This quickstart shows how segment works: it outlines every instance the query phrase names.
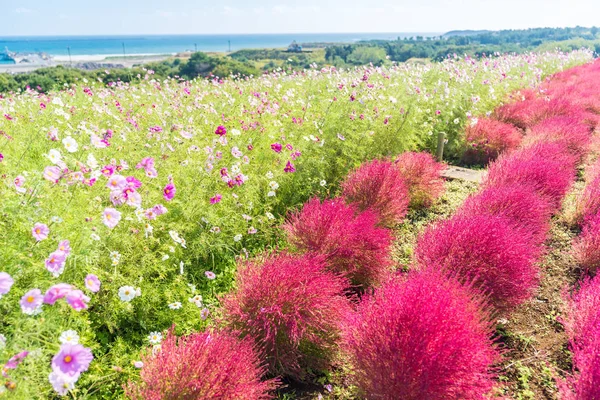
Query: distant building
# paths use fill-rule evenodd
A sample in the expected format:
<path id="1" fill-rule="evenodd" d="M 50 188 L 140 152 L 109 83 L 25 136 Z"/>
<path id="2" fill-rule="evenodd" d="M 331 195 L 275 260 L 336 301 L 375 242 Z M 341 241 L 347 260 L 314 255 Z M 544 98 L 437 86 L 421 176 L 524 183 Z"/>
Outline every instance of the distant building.
<path id="1" fill-rule="evenodd" d="M 288 47 L 288 52 L 292 52 L 301 53 L 302 51 L 302 46 L 300 45 L 295 41 L 293 41 Z"/>

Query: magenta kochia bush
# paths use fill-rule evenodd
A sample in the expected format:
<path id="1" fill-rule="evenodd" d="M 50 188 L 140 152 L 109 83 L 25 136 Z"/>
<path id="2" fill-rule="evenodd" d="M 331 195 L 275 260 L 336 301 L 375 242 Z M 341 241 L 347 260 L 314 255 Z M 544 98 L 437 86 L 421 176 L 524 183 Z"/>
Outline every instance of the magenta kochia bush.
<path id="1" fill-rule="evenodd" d="M 128 397 L 138 400 L 170 400 L 193 399 L 203 400 L 216 399 L 267 399 L 274 398 L 269 393 L 279 385 L 276 380 L 261 380 L 266 371 L 260 361 L 251 339 L 240 340 L 231 334 L 224 332 L 204 332 L 178 338 L 171 329 L 162 343 L 158 351 L 147 353 L 142 359 L 141 382 L 130 382 L 125 389 Z"/>
<path id="2" fill-rule="evenodd" d="M 592 140 L 590 127 L 575 117 L 567 116 L 558 116 L 546 119 L 533 126 L 526 136 L 525 143 L 530 144 L 534 143 L 553 142 L 557 142 L 563 144 L 568 151 L 580 160 L 587 152 Z"/>
<path id="3" fill-rule="evenodd" d="M 282 253 L 277 255 L 267 256 L 263 259 L 247 262 L 239 266 L 236 278 L 237 289 L 223 298 L 223 323 L 243 337 L 249 337 L 253 339 L 262 353 L 262 357 L 267 363 L 271 374 L 286 376 L 301 380 L 309 376 L 308 371 L 317 371 L 327 368 L 337 347 L 340 322 L 350 310 L 350 303 L 343 292 L 347 284 L 343 277 L 326 271 L 323 258 L 311 255 L 296 256 Z"/>
<path id="4" fill-rule="evenodd" d="M 575 171 L 576 157 L 569 153 L 563 145 L 556 143 L 545 143 L 543 144 L 534 144 L 528 147 L 503 155 L 490 165 L 487 176 L 483 184 L 485 188 L 518 184 L 526 186 L 531 188 L 548 201 L 557 210 L 560 206 L 562 199 L 575 179 Z"/>
<path id="5" fill-rule="evenodd" d="M 563 324 L 569 340 L 573 358 L 574 375 L 561 385 L 561 393 L 564 399 L 583 400 L 600 398 L 600 278 L 596 277 L 592 279 L 587 278 L 582 281 L 579 290 L 568 297 L 563 310 Z"/>
<path id="6" fill-rule="evenodd" d="M 361 211 L 371 210 L 377 214 L 382 225 L 389 226 L 400 222 L 406 215 L 410 199 L 406 183 L 399 169 L 390 161 L 375 160 L 365 163 L 355 170 L 351 172 L 342 184 L 342 195 L 348 203 L 352 203 Z"/>
<path id="7" fill-rule="evenodd" d="M 596 273 L 600 266 L 600 213 L 587 217 L 584 222 L 582 231 L 579 237 L 575 239 L 573 250 L 576 259 L 579 265 L 590 272 Z"/>
<path id="8" fill-rule="evenodd" d="M 444 181 L 441 174 L 445 168 L 445 165 L 436 161 L 431 154 L 422 152 L 405 152 L 398 157 L 395 162 L 406 182 L 410 196 L 410 208 L 421 208 L 431 206 L 437 198 L 443 194 L 444 190 Z"/>
<path id="9" fill-rule="evenodd" d="M 376 215 L 369 210 L 359 214 L 354 206 L 346 204 L 343 199 L 325 200 L 322 204 L 318 198 L 313 198 L 304 205 L 301 211 L 292 213 L 284 227 L 290 244 L 303 252 L 319 254 L 323 255 L 328 269 L 347 277 L 353 285 L 363 288 L 379 284 L 388 276 L 391 264 L 390 256 L 392 237 L 388 230 L 376 226 L 378 220 Z"/>
<path id="10" fill-rule="evenodd" d="M 531 238 L 516 230 L 511 220 L 505 217 L 489 215 L 458 215 L 453 218 L 429 226 L 417 240 L 416 259 L 420 269 L 429 269 L 440 270 L 451 276 L 456 276 L 462 283 L 471 282 L 484 293 L 489 294 L 489 300 L 499 310 L 511 309 L 529 299 L 537 286 L 539 272 L 535 260 L 540 251 L 531 242 Z"/>
<path id="11" fill-rule="evenodd" d="M 468 126 L 465 133 L 467 145 L 467 149 L 463 155 L 463 160 L 469 164 L 486 164 L 498 157 L 500 153 L 517 148 L 521 142 L 523 134 L 520 130 L 513 125 L 487 118 L 481 118 L 474 124 Z"/>
<path id="12" fill-rule="evenodd" d="M 458 212 L 459 214 L 472 216 L 481 215 L 493 215 L 505 217 L 518 229 L 521 235 L 528 236 L 532 239 L 531 243 L 536 246 L 540 246 L 545 240 L 549 230 L 552 211 L 548 203 L 530 188 L 523 185 L 506 185 L 508 186 L 490 187 L 468 198 Z"/>
<path id="13" fill-rule="evenodd" d="M 407 277 L 398 277 L 363 300 L 344 328 L 342 347 L 349 358 L 355 383 L 367 399 L 482 399 L 494 386 L 492 365 L 499 360 L 500 356 L 492 340 L 492 327 L 485 306 L 471 290 L 454 280 L 433 272 L 410 273 Z"/>
<path id="14" fill-rule="evenodd" d="M 575 217 L 576 221 L 579 225 L 583 224 L 585 220 L 598 214 L 600 214 L 600 175 L 596 175 L 591 181 L 589 181 L 577 200 L 576 207 L 576 215 Z"/>

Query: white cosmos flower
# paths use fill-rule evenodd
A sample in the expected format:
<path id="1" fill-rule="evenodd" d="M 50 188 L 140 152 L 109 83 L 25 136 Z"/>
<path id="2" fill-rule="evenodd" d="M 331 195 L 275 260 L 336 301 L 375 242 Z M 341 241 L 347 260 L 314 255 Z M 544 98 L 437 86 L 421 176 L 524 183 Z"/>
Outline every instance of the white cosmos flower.
<path id="1" fill-rule="evenodd" d="M 189 297 L 189 302 L 194 303 L 197 307 L 201 308 L 203 305 L 202 300 L 203 302 L 203 299 L 201 295 L 198 294 L 194 296 L 190 298 Z"/>
<path id="2" fill-rule="evenodd" d="M 170 303 L 168 306 L 170 309 L 175 310 L 182 308 L 182 303 L 180 302 L 173 302 L 175 303 Z"/>
<path id="3" fill-rule="evenodd" d="M 276 196 L 276 192 L 274 191 L 269 191 L 267 194 L 268 197 L 272 197 Z"/>
<path id="4" fill-rule="evenodd" d="M 6 337 L 2 334 L 0 334 L 0 350 L 4 349 L 6 346 Z"/>
<path id="5" fill-rule="evenodd" d="M 149 342 L 153 345 L 157 345 L 161 343 L 162 341 L 162 333 L 158 332 L 151 332 L 149 336 L 148 337 Z"/>
<path id="6" fill-rule="evenodd" d="M 265 214 L 267 218 L 271 220 L 275 219 L 274 215 L 272 213 L 268 212 L 265 213 Z"/>
<path id="7" fill-rule="evenodd" d="M 265 176 L 269 179 L 272 179 L 274 175 L 273 174 L 271 171 L 268 171 Z"/>
<path id="8" fill-rule="evenodd" d="M 79 336 L 76 331 L 72 330 L 69 330 L 62 332 L 59 338 L 60 343 L 65 344 L 78 344 L 79 342 Z"/>
<path id="9" fill-rule="evenodd" d="M 70 136 L 66 136 L 62 141 L 63 144 L 68 152 L 73 153 L 77 151 L 78 149 L 78 144 L 75 139 L 74 139 Z"/>
<path id="10" fill-rule="evenodd" d="M 120 288 L 118 293 L 121 300 L 122 301 L 126 302 L 130 302 L 132 300 L 136 297 L 136 289 L 131 286 L 123 286 Z"/>
<path id="11" fill-rule="evenodd" d="M 327 184 L 326 180 L 321 180 L 320 182 L 320 186 L 325 187 Z"/>
<path id="12" fill-rule="evenodd" d="M 47 156 L 50 161 L 54 164 L 58 164 L 62 161 L 62 157 L 60 151 L 56 149 L 51 149 L 48 154 Z"/>
<path id="13" fill-rule="evenodd" d="M 273 181 L 272 180 L 269 184 L 269 186 L 270 186 L 272 190 L 277 190 L 279 188 L 279 184 L 277 182 Z"/>
<path id="14" fill-rule="evenodd" d="M 236 242 L 237 242 L 241 241 L 242 237 L 242 235 L 240 234 L 238 234 L 234 236 L 233 240 Z"/>

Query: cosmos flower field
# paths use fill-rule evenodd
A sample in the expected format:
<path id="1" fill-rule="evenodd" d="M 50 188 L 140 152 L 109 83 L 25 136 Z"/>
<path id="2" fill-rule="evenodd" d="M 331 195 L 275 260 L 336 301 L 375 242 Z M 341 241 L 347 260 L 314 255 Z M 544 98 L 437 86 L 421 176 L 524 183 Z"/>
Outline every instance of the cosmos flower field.
<path id="1" fill-rule="evenodd" d="M 547 82 L 546 77 L 592 61 L 592 53 L 583 50 L 570 53 L 535 53 L 523 55 L 496 55 L 476 60 L 454 56 L 441 63 L 362 67 L 347 71 L 330 68 L 276 72 L 256 78 L 155 81 L 150 70 L 142 83 L 134 85 L 112 82 L 109 70 L 100 82 L 84 82 L 53 93 L 26 92 L 5 94 L 0 99 L 0 360 L 2 367 L 0 398 L 45 399 L 66 396 L 91 399 L 270 398 L 277 388 L 293 382 L 310 381 L 333 368 L 341 369 L 337 354 L 342 351 L 358 394 L 368 398 L 390 398 L 383 387 L 416 399 L 426 389 L 384 380 L 388 373 L 374 374 L 384 362 L 411 374 L 405 360 L 381 361 L 387 356 L 375 339 L 380 315 L 452 314 L 444 326 L 464 349 L 476 348 L 464 359 L 444 347 L 438 351 L 451 362 L 434 370 L 441 380 L 428 398 L 475 398 L 494 389 L 492 366 L 502 357 L 491 339 L 490 315 L 510 311 L 531 298 L 540 275 L 533 265 L 543 252 L 544 226 L 559 206 L 576 168 L 590 151 L 578 142 L 556 142 L 546 130 L 521 141 L 521 133 L 540 122 L 526 119 L 536 114 L 510 108 L 517 92 L 543 97 L 545 90 L 567 90 Z M 415 272 L 399 278 L 389 248 L 394 240 L 394 226 L 402 221 L 408 209 L 427 209 L 443 192 L 442 166 L 426 153 L 434 153 L 439 132 L 446 133 L 445 159 L 485 164 L 497 158 L 479 194 L 488 202 L 504 203 L 506 193 L 490 194 L 489 190 L 508 186 L 537 211 L 518 228 L 504 216 L 490 222 L 477 200 L 468 201 L 456 217 L 427 228 L 415 247 Z M 508 243 L 522 252 L 505 256 L 498 268 L 506 273 L 486 275 L 485 266 L 448 252 L 463 245 L 460 233 L 487 224 L 502 238 L 525 237 Z M 505 182 L 516 164 L 537 158 L 556 162 L 547 168 L 565 170 L 565 180 L 537 190 L 542 200 L 514 186 L 528 182 Z M 597 269 L 595 248 L 598 207 L 595 200 L 597 173 L 590 172 L 588 197 L 578 221 L 583 231 L 576 245 L 583 264 Z M 586 390 L 575 377 L 562 383 L 565 392 Z M 411 302 L 442 287 L 445 293 L 432 302 Z M 600 348 L 573 333 L 574 349 Z M 416 323 L 413 336 L 433 329 Z M 577 359 L 583 369 L 594 363 L 582 355 Z M 193 359 L 203 372 L 183 368 Z M 396 325 L 384 327 L 392 335 L 412 337 L 395 331 Z M 586 108 L 575 122 L 590 122 Z M 570 310 L 578 310 L 580 297 L 573 297 Z M 398 348 L 416 348 L 408 343 L 391 343 Z M 506 241 L 483 247 L 503 249 Z M 371 349 L 370 359 L 361 356 L 361 349 Z M 454 372 L 452 363 L 470 365 Z M 593 281 L 585 281 L 589 292 L 596 290 Z M 463 254 L 478 252 L 465 245 Z M 528 233 L 535 224 L 539 235 Z"/>

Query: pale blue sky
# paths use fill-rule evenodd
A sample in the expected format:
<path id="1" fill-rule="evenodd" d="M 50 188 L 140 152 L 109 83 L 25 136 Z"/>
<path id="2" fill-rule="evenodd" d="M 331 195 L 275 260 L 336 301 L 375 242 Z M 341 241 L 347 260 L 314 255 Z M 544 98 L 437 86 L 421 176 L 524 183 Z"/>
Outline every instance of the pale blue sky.
<path id="1" fill-rule="evenodd" d="M 225 1 L 179 0 L 0 0 L 0 36 L 13 35 L 181 34 L 339 32 L 443 32 L 455 29 L 516 29 L 532 27 L 583 26 L 600 25 L 600 0 L 362 0 L 306 0 L 300 1 L 278 0 L 231 0 Z"/>

